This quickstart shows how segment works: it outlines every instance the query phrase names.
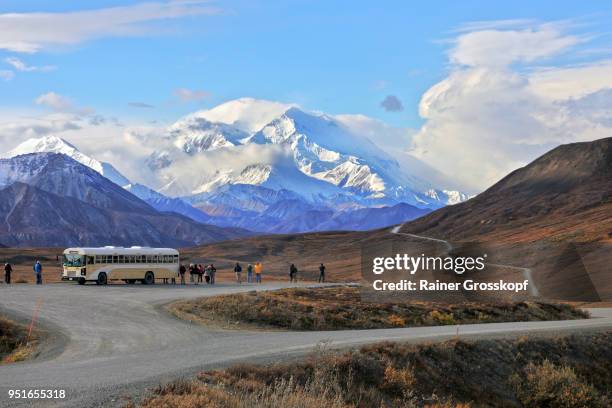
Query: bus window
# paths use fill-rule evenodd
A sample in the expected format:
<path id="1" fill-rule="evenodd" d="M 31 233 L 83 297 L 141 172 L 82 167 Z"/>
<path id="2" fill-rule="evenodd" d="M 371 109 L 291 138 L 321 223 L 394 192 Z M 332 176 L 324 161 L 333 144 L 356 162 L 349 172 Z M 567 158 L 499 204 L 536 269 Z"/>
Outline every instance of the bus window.
<path id="1" fill-rule="evenodd" d="M 153 255 L 153 263 L 158 263 L 158 257 L 157 255 Z"/>
<path id="2" fill-rule="evenodd" d="M 87 259 L 87 265 L 95 264 L 94 263 L 94 257 L 92 256 L 88 256 Z"/>
<path id="3" fill-rule="evenodd" d="M 116 256 L 113 256 L 113 263 L 118 263 L 118 256 L 114 255 Z"/>
<path id="4" fill-rule="evenodd" d="M 178 264 L 179 260 L 179 259 L 178 255 L 174 255 L 173 258 L 173 263 Z"/>
<path id="5" fill-rule="evenodd" d="M 121 264 L 125 263 L 125 259 L 124 255 L 119 255 L 118 258 L 118 262 Z"/>

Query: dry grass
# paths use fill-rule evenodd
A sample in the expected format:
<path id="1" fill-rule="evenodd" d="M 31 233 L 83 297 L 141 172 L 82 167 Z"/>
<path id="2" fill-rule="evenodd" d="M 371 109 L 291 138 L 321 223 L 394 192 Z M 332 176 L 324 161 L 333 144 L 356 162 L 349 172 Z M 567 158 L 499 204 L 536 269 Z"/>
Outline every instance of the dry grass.
<path id="1" fill-rule="evenodd" d="M 36 348 L 36 339 L 31 339 L 29 343 L 27 343 L 27 332 L 26 328 L 4 317 L 0 316 L 0 364 L 7 364 L 26 360 L 32 356 Z"/>
<path id="2" fill-rule="evenodd" d="M 62 270 L 60 257 L 63 252 L 64 248 L 0 248 L 0 262 L 3 266 L 7 261 L 13 265 L 12 283 L 35 283 L 35 276 L 32 268 L 36 260 L 40 260 L 43 265 L 43 282 L 47 283 L 61 281 L 61 274 Z M 3 282 L 4 274 L 2 270 L 1 277 Z"/>
<path id="3" fill-rule="evenodd" d="M 443 304 L 402 300 L 394 303 L 378 303 L 366 302 L 361 299 L 360 289 L 355 287 L 334 287 L 330 288 L 305 288 L 238 294 L 179 301 L 172 304 L 167 307 L 170 312 L 183 319 L 228 328 L 245 327 L 258 327 L 275 329 L 316 330 L 366 329 L 441 325 L 517 321 L 537 321 L 587 318 L 589 314 L 568 304 L 557 304 L 538 302 Z"/>
<path id="4" fill-rule="evenodd" d="M 320 350 L 302 361 L 264 366 L 243 364 L 219 371 L 202 372 L 196 379 L 179 381 L 160 386 L 140 402 L 140 408 L 255 407 L 323 408 L 376 407 L 476 407 L 484 406 L 527 407 L 587 407 L 609 406 L 612 386 L 612 332 L 598 334 L 578 335 L 555 338 L 523 338 L 515 340 L 450 341 L 442 343 L 418 345 L 394 343 L 383 343 L 340 354 Z"/>
<path id="5" fill-rule="evenodd" d="M 573 368 L 568 366 L 557 366 L 545 359 L 541 364 L 529 363 L 523 371 L 522 375 L 516 374 L 512 377 L 512 382 L 515 388 L 518 399 L 524 406 L 537 406 L 579 408 L 588 408 L 605 407 L 609 401 L 594 387 L 578 376 Z"/>

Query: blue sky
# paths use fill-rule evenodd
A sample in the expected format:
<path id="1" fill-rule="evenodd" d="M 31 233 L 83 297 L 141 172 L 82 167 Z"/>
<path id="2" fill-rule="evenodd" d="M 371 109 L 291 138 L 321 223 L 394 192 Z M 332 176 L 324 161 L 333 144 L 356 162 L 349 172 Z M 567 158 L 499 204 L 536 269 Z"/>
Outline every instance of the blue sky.
<path id="1" fill-rule="evenodd" d="M 106 36 L 69 46 L 51 46 L 31 55 L 0 50 L 1 58 L 16 56 L 29 65 L 57 67 L 49 72 L 18 73 L 12 80 L 0 82 L 0 104 L 5 108 L 30 105 L 39 94 L 52 91 L 71 98 L 77 103 L 117 117 L 169 121 L 198 108 L 212 106 L 229 99 L 246 96 L 298 103 L 308 108 L 334 113 L 362 113 L 397 126 L 417 128 L 422 122 L 417 109 L 420 98 L 427 89 L 447 75 L 447 40 L 453 36 L 453 30 L 470 21 L 521 19 L 549 20 L 586 19 L 591 24 L 608 18 L 608 10 L 602 10 L 602 3 L 545 1 L 503 2 L 473 1 L 386 2 L 356 1 L 251 1 L 220 1 L 207 4 L 219 10 L 212 15 L 199 15 L 142 23 L 150 29 L 141 36 Z M 1 13 L 62 12 L 97 9 L 136 4 L 132 1 L 9 1 L 2 1 Z M 172 94 L 179 87 L 208 93 L 207 98 L 189 103 L 179 103 Z M 388 95 L 397 96 L 404 108 L 401 112 L 387 112 L 379 104 Z M 130 107 L 129 102 L 139 102 L 155 106 L 151 109 Z"/>
<path id="2" fill-rule="evenodd" d="M 0 7 L 0 143 L 8 149 L 26 138 L 55 134 L 77 144 L 83 150 L 95 153 L 102 142 L 107 146 L 105 160 L 130 161 L 122 153 L 130 144 L 135 154 L 141 153 L 143 126 L 148 134 L 163 134 L 166 126 L 186 114 L 243 96 L 299 104 L 305 109 L 333 114 L 361 114 L 379 121 L 366 121 L 356 117 L 343 118 L 401 161 L 403 153 L 411 155 L 477 191 L 561 143 L 591 140 L 612 135 L 612 8 L 604 2 L 551 1 L 427 1 L 281 1 L 235 0 L 206 2 L 202 0 L 114 1 L 3 1 Z"/>

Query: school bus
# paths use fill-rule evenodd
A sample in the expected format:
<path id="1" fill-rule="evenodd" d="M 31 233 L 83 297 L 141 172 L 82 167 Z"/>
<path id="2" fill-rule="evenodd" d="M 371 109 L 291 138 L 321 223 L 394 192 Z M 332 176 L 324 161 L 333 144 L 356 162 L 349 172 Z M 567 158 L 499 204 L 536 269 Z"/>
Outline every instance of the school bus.
<path id="1" fill-rule="evenodd" d="M 63 267 L 62 280 L 76 281 L 82 285 L 89 281 L 94 282 L 99 285 L 104 285 L 111 281 L 123 281 L 129 284 L 133 284 L 139 281 L 143 284 L 154 284 L 157 279 L 170 279 L 178 277 L 179 267 L 179 253 L 176 249 L 164 248 L 132 247 L 128 248 L 107 246 L 99 248 L 68 248 L 63 253 Z"/>

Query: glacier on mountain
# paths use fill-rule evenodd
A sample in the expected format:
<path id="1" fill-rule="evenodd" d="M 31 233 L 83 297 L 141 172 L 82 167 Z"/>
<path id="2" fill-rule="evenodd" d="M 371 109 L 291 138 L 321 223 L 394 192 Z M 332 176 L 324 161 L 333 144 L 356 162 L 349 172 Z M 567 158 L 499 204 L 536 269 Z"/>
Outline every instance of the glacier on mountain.
<path id="1" fill-rule="evenodd" d="M 286 231 L 297 232 L 320 229 L 342 228 L 343 224 L 353 229 L 372 224 L 365 219 L 375 213 L 385 216 L 380 218 L 396 222 L 406 221 L 401 217 L 423 215 L 418 209 L 427 211 L 466 200 L 469 196 L 452 188 L 436 173 L 435 184 L 428 180 L 428 166 L 412 157 L 401 162 L 379 147 L 366 134 L 351 126 L 347 118 L 306 111 L 294 105 L 246 98 L 242 98 L 185 116 L 163 130 L 140 167 L 149 186 L 128 179 L 109 163 L 101 162 L 81 152 L 73 145 L 59 137 L 51 136 L 27 140 L 1 157 L 13 157 L 25 154 L 47 152 L 64 154 L 95 171 L 140 198 L 159 211 L 176 212 L 200 222 L 224 226 L 237 226 L 259 231 L 272 232 Z"/>

